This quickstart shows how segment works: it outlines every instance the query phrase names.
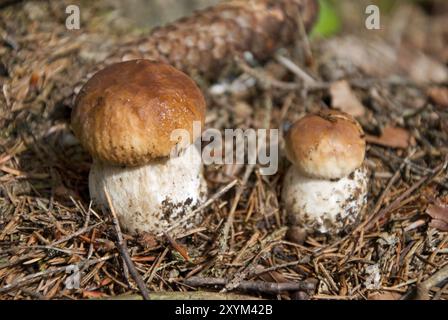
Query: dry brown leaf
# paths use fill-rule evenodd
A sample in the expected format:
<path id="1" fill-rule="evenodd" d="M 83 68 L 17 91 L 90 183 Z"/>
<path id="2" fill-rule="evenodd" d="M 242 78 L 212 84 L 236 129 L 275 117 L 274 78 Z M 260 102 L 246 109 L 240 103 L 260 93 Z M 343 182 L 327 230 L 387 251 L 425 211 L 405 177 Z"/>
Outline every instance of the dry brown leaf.
<path id="1" fill-rule="evenodd" d="M 333 108 L 338 109 L 351 115 L 355 117 L 359 117 L 365 115 L 365 108 L 353 92 L 348 82 L 344 80 L 333 82 L 330 87 L 330 92 L 332 100 L 332 104 Z"/>
<path id="2" fill-rule="evenodd" d="M 140 236 L 138 240 L 139 243 L 146 249 L 152 248 L 157 246 L 158 244 L 158 243 L 155 237 L 152 235 L 146 232 L 143 232 Z"/>
<path id="3" fill-rule="evenodd" d="M 439 205 L 435 205 L 431 204 L 432 205 L 429 205 L 426 211 L 426 213 L 432 217 L 433 219 L 446 220 L 448 223 L 448 207 L 443 207 Z"/>
<path id="4" fill-rule="evenodd" d="M 448 88 L 437 87 L 433 87 L 429 89 L 428 89 L 427 93 L 432 102 L 436 104 L 441 107 L 448 108 Z"/>
<path id="5" fill-rule="evenodd" d="M 433 219 L 429 224 L 429 226 L 440 231 L 444 232 L 448 232 L 448 222 L 441 220 Z"/>
<path id="6" fill-rule="evenodd" d="M 437 229 L 443 232 L 448 232 L 448 207 L 444 207 L 437 205 L 429 205 L 426 211 L 426 212 L 432 219 L 432 220 L 429 225 L 429 226 Z"/>
<path id="7" fill-rule="evenodd" d="M 366 142 L 379 145 L 394 148 L 400 148 L 404 149 L 408 148 L 413 141 L 412 137 L 408 131 L 402 128 L 393 127 L 389 127 L 385 127 L 380 137 L 373 136 L 369 135 L 366 136 Z"/>

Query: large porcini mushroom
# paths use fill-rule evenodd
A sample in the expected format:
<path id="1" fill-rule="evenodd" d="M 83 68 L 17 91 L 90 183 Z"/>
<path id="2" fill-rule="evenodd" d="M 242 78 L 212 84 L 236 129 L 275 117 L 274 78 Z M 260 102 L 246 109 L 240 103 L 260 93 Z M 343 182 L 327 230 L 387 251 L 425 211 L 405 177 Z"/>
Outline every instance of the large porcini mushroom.
<path id="1" fill-rule="evenodd" d="M 363 130 L 357 121 L 347 114 L 332 110 L 327 110 L 314 114 L 308 115 L 297 121 L 288 131 L 285 138 L 286 154 L 292 165 L 285 175 L 282 193 L 283 204 L 289 215 L 291 224 L 312 232 L 317 231 L 323 233 L 336 234 L 355 222 L 359 217 L 367 201 L 367 186 L 368 178 L 366 168 L 363 164 L 366 147 Z"/>
<path id="2" fill-rule="evenodd" d="M 84 86 L 77 96 L 72 114 L 72 129 L 85 149 L 92 155 L 94 161 L 89 174 L 89 189 L 92 200 L 98 205 L 107 207 L 108 203 L 105 191 L 109 194 L 112 204 L 123 227 L 131 233 L 146 232 L 158 234 L 174 224 L 180 223 L 180 227 L 187 228 L 198 219 L 183 221 L 183 215 L 202 201 L 206 194 L 206 184 L 203 178 L 201 156 L 194 143 L 193 122 L 199 123 L 203 127 L 205 116 L 206 104 L 202 93 L 191 78 L 167 64 L 145 60 L 132 60 L 111 65 L 95 74 Z M 189 135 L 189 140 L 181 145 L 178 141 L 172 139 L 172 132 L 184 129 Z M 173 158 L 173 150 L 180 151 Z"/>

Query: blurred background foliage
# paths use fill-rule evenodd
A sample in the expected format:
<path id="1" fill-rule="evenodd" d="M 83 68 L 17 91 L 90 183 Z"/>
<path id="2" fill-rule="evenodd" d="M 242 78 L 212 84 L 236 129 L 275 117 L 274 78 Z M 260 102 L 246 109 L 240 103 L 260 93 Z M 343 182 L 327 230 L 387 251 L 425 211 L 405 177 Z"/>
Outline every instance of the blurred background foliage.
<path id="1" fill-rule="evenodd" d="M 355 26 L 362 27 L 366 16 L 365 11 L 366 7 L 372 4 L 376 5 L 380 8 L 381 18 L 386 17 L 394 11 L 394 9 L 404 4 L 411 5 L 416 5 L 431 13 L 437 13 L 441 7 L 446 8 L 448 1 L 444 0 L 319 0 L 321 10 L 319 20 L 313 32 L 313 37 L 329 37 L 337 34 L 342 31 Z"/>
<path id="2" fill-rule="evenodd" d="M 79 1 L 82 7 L 96 7 L 102 14 L 98 16 L 98 10 L 93 10 L 94 14 L 83 17 L 99 29 L 104 28 L 104 20 L 108 21 L 105 26 L 124 33 L 135 32 L 146 32 L 153 27 L 167 23 L 190 14 L 194 11 L 221 2 L 219 0 L 100 0 L 93 2 L 89 0 L 74 0 L 75 3 Z M 381 11 L 381 19 L 386 19 L 395 9 L 404 5 L 416 5 L 431 13 L 435 13 L 448 6 L 448 0 L 319 0 L 321 9 L 319 21 L 312 34 L 314 38 L 330 37 L 345 31 L 362 30 L 366 17 L 365 10 L 367 6 L 373 4 L 378 5 Z"/>

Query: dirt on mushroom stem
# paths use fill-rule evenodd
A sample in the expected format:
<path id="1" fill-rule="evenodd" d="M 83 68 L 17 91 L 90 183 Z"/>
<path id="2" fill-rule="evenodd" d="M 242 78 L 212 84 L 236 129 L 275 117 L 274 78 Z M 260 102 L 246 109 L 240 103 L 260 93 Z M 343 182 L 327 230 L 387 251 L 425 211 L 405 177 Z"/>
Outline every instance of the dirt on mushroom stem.
<path id="1" fill-rule="evenodd" d="M 426 176 L 431 178 L 382 217 L 370 230 L 344 235 L 338 240 L 319 235 L 309 235 L 301 246 L 284 240 L 287 215 L 277 201 L 286 165 L 284 160 L 277 176 L 261 177 L 256 167 L 245 185 L 237 206 L 229 241 L 229 250 L 217 260 L 219 232 L 236 194 L 232 187 L 207 208 L 204 223 L 176 241 L 187 248 L 190 262 L 160 240 L 149 236 L 132 237 L 124 234 L 134 262 L 143 275 L 150 291 L 187 290 L 181 283 L 186 277 L 196 276 L 232 279 L 244 274 L 245 281 L 258 280 L 281 283 L 317 279 L 317 289 L 306 294 L 315 299 L 364 299 L 378 296 L 398 298 L 413 288 L 416 281 L 426 280 L 447 263 L 448 234 L 428 226 L 431 218 L 425 214 L 428 204 L 448 205 L 446 171 L 432 178 L 432 170 L 443 162 L 448 152 L 448 110 L 426 98 L 426 91 L 432 86 L 380 79 L 369 81 L 369 76 L 360 74 L 349 80 L 352 89 L 367 110 L 359 120 L 367 134 L 381 137 L 382 129 L 389 126 L 404 128 L 413 139 L 405 140 L 406 148 L 391 148 L 384 145 L 391 142 L 383 136 L 382 145 L 368 144 L 367 163 L 371 172 L 366 218 L 385 208 Z M 67 2 L 48 2 L 54 10 L 37 10 L 30 1 L 0 11 L 0 26 L 7 36 L 0 45 L 1 61 L 9 75 L 0 75 L 3 84 L 0 96 L 0 149 L 0 289 L 26 276 L 36 276 L 13 290 L 0 292 L 1 299 L 44 298 L 54 299 L 117 296 L 136 291 L 127 286 L 120 259 L 113 243 L 115 234 L 112 223 L 93 208 L 89 210 L 87 178 L 91 160 L 74 139 L 68 126 L 74 79 L 82 79 L 106 50 L 123 40 L 108 28 L 107 41 L 93 33 L 104 24 L 105 16 L 85 27 L 90 31 L 82 35 L 68 35 L 55 16 Z M 306 113 L 331 104 L 326 88 L 307 91 L 258 85 L 243 92 L 218 97 L 209 95 L 209 113 L 207 126 L 220 129 L 237 127 L 263 127 L 267 120 L 272 128 L 287 126 Z M 208 166 L 205 173 L 211 194 L 243 176 L 245 169 L 238 165 Z M 293 75 L 276 61 L 272 60 L 256 70 L 261 72 L 259 83 L 268 84 L 267 75 L 284 82 L 275 84 L 296 83 Z M 79 290 L 68 290 L 64 283 L 68 275 L 56 268 L 75 264 L 88 259 L 93 263 L 84 267 Z M 448 299 L 446 286 L 429 288 L 430 298 Z M 277 296 L 287 300 L 298 295 L 282 292 Z M 31 24 L 36 14 L 43 14 L 40 25 Z M 244 104 L 250 106 L 250 110 L 234 110 L 234 106 Z M 318 65 L 323 55 L 317 48 L 314 57 Z M 272 298 L 271 294 L 251 292 L 253 296 Z M 315 73 L 316 79 L 325 79 L 322 74 Z M 92 16 L 103 9 L 94 7 Z M 423 15 L 429 24 L 432 17 Z"/>

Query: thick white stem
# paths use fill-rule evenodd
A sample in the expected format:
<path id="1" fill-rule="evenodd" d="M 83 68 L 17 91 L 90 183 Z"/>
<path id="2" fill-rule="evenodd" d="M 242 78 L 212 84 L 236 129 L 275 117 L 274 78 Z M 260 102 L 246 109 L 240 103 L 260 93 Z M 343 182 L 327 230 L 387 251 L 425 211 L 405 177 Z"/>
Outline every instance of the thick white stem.
<path id="1" fill-rule="evenodd" d="M 158 234 L 167 229 L 170 225 L 179 220 L 191 209 L 195 207 L 206 198 L 207 188 L 202 173 L 201 155 L 197 149 L 192 145 L 178 157 L 168 159 L 164 161 L 159 161 L 138 167 L 127 167 L 113 166 L 94 161 L 89 177 L 89 187 L 92 200 L 98 205 L 107 207 L 107 201 L 104 192 L 104 187 L 108 191 L 122 227 L 131 233 L 148 232 L 152 234 Z M 197 217 L 180 225 L 178 232 L 182 232 L 191 228 L 201 220 Z"/>

